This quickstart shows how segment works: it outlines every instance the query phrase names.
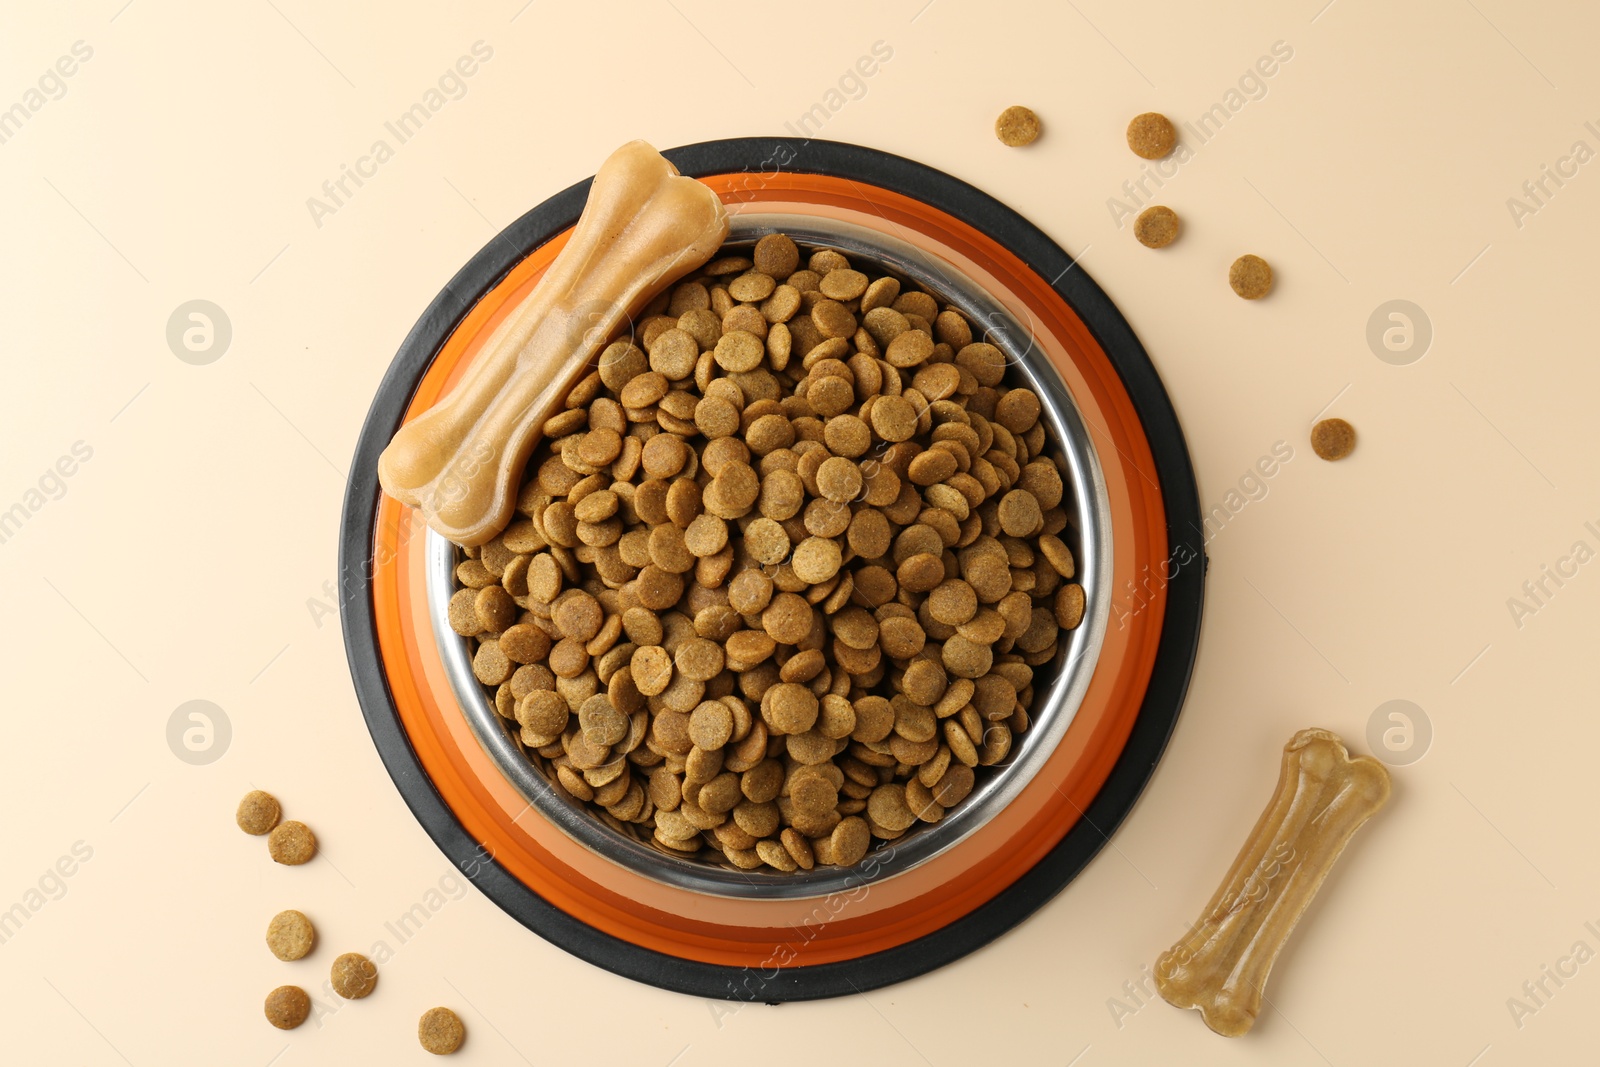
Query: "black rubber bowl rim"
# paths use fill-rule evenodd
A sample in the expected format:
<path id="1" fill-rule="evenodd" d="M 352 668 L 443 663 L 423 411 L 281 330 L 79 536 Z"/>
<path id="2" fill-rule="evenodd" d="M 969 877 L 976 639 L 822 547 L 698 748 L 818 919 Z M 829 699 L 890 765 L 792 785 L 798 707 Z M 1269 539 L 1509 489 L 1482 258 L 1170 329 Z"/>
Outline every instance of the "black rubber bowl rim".
<path id="1" fill-rule="evenodd" d="M 831 997 L 877 988 L 918 976 L 971 953 L 1019 924 L 1064 888 L 1094 857 L 1131 810 L 1152 774 L 1178 718 L 1197 650 L 1203 595 L 1204 560 L 1197 489 L 1181 428 L 1157 373 L 1129 324 L 1084 270 L 1032 223 L 980 190 L 931 167 L 877 150 L 843 143 L 787 138 L 740 138 L 693 144 L 663 153 L 689 176 L 768 171 L 780 159 L 785 171 L 836 176 L 879 186 L 923 201 L 987 233 L 1047 279 L 1086 324 L 1117 370 L 1143 425 L 1163 495 L 1171 550 L 1165 618 L 1149 687 L 1126 745 L 1094 800 L 1054 849 L 1014 883 L 972 912 L 915 941 L 852 960 L 768 970 L 708 964 L 645 949 L 589 926 L 553 906 L 486 856 L 432 785 L 403 729 L 380 660 L 371 595 L 371 561 L 378 496 L 377 463 L 437 350 L 471 308 L 526 255 L 577 221 L 593 179 L 577 183 L 523 215 L 477 253 L 433 300 L 402 344 L 375 396 L 352 459 L 340 537 L 342 625 L 356 693 L 375 745 L 405 802 L 442 851 L 499 907 L 553 944 L 616 974 L 677 992 L 705 997 L 770 1003 Z"/>

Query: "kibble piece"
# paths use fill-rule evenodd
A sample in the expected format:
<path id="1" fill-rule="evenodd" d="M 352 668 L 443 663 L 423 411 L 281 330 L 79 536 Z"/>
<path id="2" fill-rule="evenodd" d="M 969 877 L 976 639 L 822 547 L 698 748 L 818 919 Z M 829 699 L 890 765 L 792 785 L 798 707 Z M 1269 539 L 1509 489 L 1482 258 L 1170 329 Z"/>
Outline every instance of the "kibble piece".
<path id="1" fill-rule="evenodd" d="M 862 297 L 868 286 L 868 278 L 864 273 L 848 268 L 835 268 L 824 275 L 819 284 L 820 291 L 830 299 L 847 302 Z"/>
<path id="2" fill-rule="evenodd" d="M 811 271 L 821 276 L 838 269 L 848 269 L 850 265 L 847 257 L 840 251 L 828 248 L 822 248 L 813 252 L 808 261 L 808 266 Z"/>
<path id="3" fill-rule="evenodd" d="M 1056 624 L 1063 630 L 1073 630 L 1081 623 L 1085 608 L 1085 595 L 1081 586 L 1075 583 L 1069 583 L 1062 586 L 1056 595 L 1054 606 Z"/>
<path id="4" fill-rule="evenodd" d="M 879 786 L 873 791 L 867 802 L 867 812 L 875 823 L 892 831 L 906 830 L 916 818 L 906 801 L 904 785 L 892 783 Z"/>
<path id="5" fill-rule="evenodd" d="M 271 858 L 278 863 L 288 865 L 302 865 L 314 857 L 317 845 L 313 832 L 302 822 L 292 820 L 284 822 L 272 830 L 268 838 L 268 847 Z"/>
<path id="6" fill-rule="evenodd" d="M 597 747 L 608 747 L 618 744 L 627 736 L 630 724 L 628 717 L 616 709 L 607 695 L 596 694 L 583 702 L 578 711 L 579 724 L 586 742 Z"/>
<path id="7" fill-rule="evenodd" d="M 927 603 L 929 615 L 937 621 L 953 627 L 972 619 L 978 609 L 978 597 L 970 584 L 960 579 L 949 579 L 942 582 L 930 592 Z"/>
<path id="8" fill-rule="evenodd" d="M 769 839 L 757 840 L 756 851 L 763 862 L 781 871 L 790 872 L 798 869 L 798 865 L 789 852 L 780 842 Z"/>
<path id="9" fill-rule="evenodd" d="M 302 1024 L 309 1016 L 311 1003 L 308 994 L 297 986 L 287 985 L 275 988 L 267 996 L 264 1003 L 264 1012 L 267 1019 L 274 1027 L 283 1030 L 291 1030 Z"/>
<path id="10" fill-rule="evenodd" d="M 765 354 L 765 345 L 763 339 L 751 333 L 739 330 L 733 330 L 723 334 L 716 344 L 714 355 L 717 364 L 730 373 L 754 371 L 760 364 Z"/>
<path id="11" fill-rule="evenodd" d="M 376 966 L 365 956 L 359 953 L 352 952 L 340 955 L 333 963 L 330 973 L 331 986 L 344 999 L 360 999 L 370 995 L 377 983 L 378 974 Z"/>
<path id="12" fill-rule="evenodd" d="M 1038 458 L 1028 463 L 1022 470 L 1017 478 L 1016 487 L 1030 492 L 1036 499 L 1042 509 L 1052 509 L 1061 503 L 1065 494 L 1065 488 L 1060 472 L 1052 461 L 1042 458 Z"/>
<path id="13" fill-rule="evenodd" d="M 1348 456 L 1354 449 L 1356 438 L 1353 426 L 1345 420 L 1338 418 L 1330 418 L 1319 421 L 1311 430 L 1311 444 L 1316 455 L 1325 460 L 1336 461 Z"/>
<path id="14" fill-rule="evenodd" d="M 278 824 L 282 809 L 277 799 L 270 794 L 259 790 L 252 790 L 243 797 L 237 808 L 236 819 L 238 826 L 248 834 L 259 835 L 268 833 Z"/>
<path id="15" fill-rule="evenodd" d="M 1039 136 L 1041 129 L 1040 121 L 1037 115 L 1027 107 L 1018 105 L 1009 107 L 1002 112 L 995 122 L 995 132 L 998 139 L 1007 146 L 1018 147 L 1030 144 Z"/>
<path id="16" fill-rule="evenodd" d="M 751 558 L 760 563 L 768 565 L 778 565 L 788 558 L 791 547 L 789 535 L 782 525 L 773 519 L 762 517 L 754 520 L 746 527 L 744 539 L 745 548 Z"/>
<path id="17" fill-rule="evenodd" d="M 886 276 L 876 279 L 868 285 L 861 296 L 860 310 L 863 315 L 877 307 L 890 307 L 900 294 L 901 284 L 898 279 Z"/>
<path id="18" fill-rule="evenodd" d="M 725 663 L 725 654 L 722 646 L 713 641 L 696 637 L 682 641 L 677 647 L 674 659 L 676 669 L 680 677 L 702 682 L 708 681 L 721 672 Z"/>
<path id="19" fill-rule="evenodd" d="M 1069 548 L 1058 538 L 1052 535 L 1046 534 L 1039 538 L 1039 547 L 1051 567 L 1064 578 L 1072 578 L 1075 574 L 1075 560 Z"/>
<path id="20" fill-rule="evenodd" d="M 842 303 L 829 299 L 822 299 L 812 306 L 811 319 L 816 328 L 824 338 L 842 339 L 851 336 L 857 328 L 857 318 Z"/>
<path id="21" fill-rule="evenodd" d="M 935 344 L 930 335 L 919 330 L 907 330 L 894 338 L 886 347 L 884 357 L 891 366 L 898 368 L 910 368 L 920 365 L 933 355 Z"/>
<path id="22" fill-rule="evenodd" d="M 772 689 L 764 702 L 763 713 L 772 728 L 783 734 L 798 734 L 810 730 L 817 718 L 820 706 L 816 695 L 803 686 L 795 683 L 780 683 Z"/>
<path id="23" fill-rule="evenodd" d="M 598 369 L 604 386 L 614 391 L 620 390 L 634 377 L 648 369 L 647 358 L 638 347 L 627 341 L 619 340 L 608 346 L 601 354 L 598 361 Z"/>
<path id="24" fill-rule="evenodd" d="M 754 266 L 757 271 L 778 279 L 788 278 L 798 267 L 800 260 L 800 252 L 794 241 L 785 234 L 768 234 L 757 241 L 753 253 Z"/>
<path id="25" fill-rule="evenodd" d="M 1013 490 L 1002 498 L 998 511 L 999 522 L 1004 532 L 1015 537 L 1031 537 L 1043 524 L 1043 515 L 1037 501 L 1032 495 L 1024 490 Z"/>
<path id="26" fill-rule="evenodd" d="M 932 788 L 935 801 L 947 808 L 953 806 L 963 800 L 971 792 L 975 779 L 971 767 L 961 763 L 952 763 Z"/>
<path id="27" fill-rule="evenodd" d="M 476 596 L 474 606 L 483 629 L 492 633 L 497 633 L 509 627 L 517 618 L 517 607 L 510 594 L 500 584 L 481 589 Z"/>
<path id="28" fill-rule="evenodd" d="M 1034 426 L 1042 410 L 1041 404 L 1036 394 L 1025 388 L 1010 389 L 998 400 L 995 410 L 995 420 L 1014 435 L 1023 435 Z"/>
<path id="29" fill-rule="evenodd" d="M 452 596 L 448 604 L 448 620 L 452 630 L 460 636 L 469 637 L 483 632 L 483 627 L 477 614 L 475 605 L 477 589 L 470 587 L 457 590 Z"/>
<path id="30" fill-rule="evenodd" d="M 498 686 L 509 679 L 514 669 L 512 661 L 501 649 L 497 640 L 491 639 L 481 644 L 474 656 L 473 665 L 474 674 L 483 685 Z"/>
<path id="31" fill-rule="evenodd" d="M 1258 256 L 1247 254 L 1236 259 L 1229 269 L 1229 282 L 1236 294 L 1245 299 L 1258 299 L 1268 294 L 1273 284 L 1273 272 L 1269 264 Z"/>
<path id="32" fill-rule="evenodd" d="M 1138 115 L 1129 124 L 1126 135 L 1129 148 L 1141 158 L 1152 160 L 1161 159 L 1171 152 L 1176 143 L 1176 132 L 1170 120 L 1158 113 L 1151 112 Z"/>
<path id="33" fill-rule="evenodd" d="M 829 537 L 809 537 L 793 550 L 791 564 L 797 577 L 814 586 L 827 581 L 837 574 L 842 563 L 842 554 L 838 542 Z"/>
<path id="34" fill-rule="evenodd" d="M 266 936 L 267 945 L 275 957 L 283 961 L 294 961 L 302 958 L 310 952 L 315 943 L 315 930 L 309 919 L 301 912 L 294 910 L 286 910 L 276 914 L 270 922 Z"/>
<path id="35" fill-rule="evenodd" d="M 434 1007 L 425 1012 L 418 1021 L 418 1040 L 424 1050 L 436 1055 L 445 1055 L 453 1053 L 459 1049 L 465 1037 L 465 1027 L 458 1015 L 451 1009 L 444 1007 Z"/>
<path id="36" fill-rule="evenodd" d="M 911 402 L 899 396 L 882 396 L 872 406 L 871 419 L 873 429 L 884 441 L 895 443 L 909 440 L 917 432 L 918 412 Z"/>
<path id="37" fill-rule="evenodd" d="M 840 415 L 828 420 L 824 430 L 824 442 L 834 455 L 854 459 L 866 453 L 871 446 L 871 430 L 864 421 L 854 415 Z"/>
<path id="38" fill-rule="evenodd" d="M 1161 205 L 1154 205 L 1144 210 L 1136 217 L 1134 225 L 1134 236 L 1144 246 L 1155 249 L 1166 247 L 1178 237 L 1180 229 L 1180 219 L 1171 208 Z"/>
<path id="39" fill-rule="evenodd" d="M 759 302 L 770 296 L 776 287 L 776 281 L 772 276 L 758 271 L 751 271 L 736 278 L 728 284 L 728 290 L 733 299 L 743 302 Z"/>
<path id="40" fill-rule="evenodd" d="M 733 718 L 731 709 L 721 701 L 704 701 L 690 714 L 689 735 L 696 747 L 709 751 L 722 748 L 731 738 L 733 730 Z"/>
<path id="41" fill-rule="evenodd" d="M 866 821 L 858 816 L 852 815 L 841 820 L 831 834 L 830 843 L 834 863 L 844 866 L 852 866 L 863 858 L 871 842 L 871 833 Z"/>
<path id="42" fill-rule="evenodd" d="M 822 496 L 827 500 L 842 503 L 855 499 L 863 487 L 863 479 L 860 467 L 850 459 L 834 456 L 823 461 L 816 473 L 817 483 Z"/>

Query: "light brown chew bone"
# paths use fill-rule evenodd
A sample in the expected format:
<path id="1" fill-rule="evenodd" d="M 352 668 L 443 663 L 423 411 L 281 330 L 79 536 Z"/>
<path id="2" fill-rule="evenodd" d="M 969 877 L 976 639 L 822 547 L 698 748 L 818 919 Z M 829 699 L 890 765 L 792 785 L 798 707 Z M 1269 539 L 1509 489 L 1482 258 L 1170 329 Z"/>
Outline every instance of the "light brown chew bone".
<path id="1" fill-rule="evenodd" d="M 400 429 L 379 458 L 379 478 L 387 493 L 420 510 L 433 530 L 460 544 L 478 545 L 494 537 L 509 522 L 521 473 L 538 439 L 539 429 L 595 354 L 623 322 L 671 282 L 703 264 L 723 242 L 729 228 L 722 202 L 709 187 L 683 176 L 646 142 L 637 139 L 614 152 L 599 169 L 573 235 L 529 296 L 493 332 L 459 384 L 438 404 Z"/>
<path id="2" fill-rule="evenodd" d="M 1155 979 L 1160 996 L 1177 1007 L 1199 1009 L 1208 1028 L 1230 1038 L 1245 1034 L 1255 1022 L 1271 967 L 1294 927 L 1353 833 L 1388 800 L 1390 777 L 1382 764 L 1370 757 L 1350 758 L 1340 737 L 1323 729 L 1304 729 L 1286 744 L 1277 790 L 1194 930 L 1156 960 Z"/>

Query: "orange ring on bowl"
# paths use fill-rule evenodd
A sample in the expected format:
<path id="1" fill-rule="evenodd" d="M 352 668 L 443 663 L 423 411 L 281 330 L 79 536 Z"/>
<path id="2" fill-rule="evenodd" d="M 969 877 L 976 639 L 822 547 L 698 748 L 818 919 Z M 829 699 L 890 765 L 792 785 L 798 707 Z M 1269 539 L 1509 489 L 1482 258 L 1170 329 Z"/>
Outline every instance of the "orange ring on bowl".
<path id="1" fill-rule="evenodd" d="M 1139 405 L 1127 379 L 1145 357 L 1114 309 L 1082 274 L 1060 288 L 988 230 L 1027 228 L 1012 240 L 1039 240 L 1066 259 L 1043 235 L 977 191 L 915 164 L 850 146 L 762 139 L 693 146 L 667 155 L 718 192 L 733 210 L 798 211 L 843 217 L 919 244 L 980 281 L 1034 330 L 1095 434 L 1111 504 L 1115 589 L 1137 593 L 1116 610 L 1088 691 L 1067 735 L 1027 789 L 971 838 L 904 875 L 822 902 L 713 899 L 663 885 L 590 854 L 533 812 L 482 752 L 455 705 L 432 639 L 422 585 L 422 528 L 414 514 L 376 493 L 359 449 L 346 516 L 346 556 L 370 552 L 370 585 L 361 582 L 345 619 L 353 671 L 373 736 L 413 809 L 462 869 L 529 926 L 606 967 L 672 988 L 742 999 L 789 999 L 881 985 L 961 954 L 1021 919 L 996 913 L 994 906 L 1028 880 L 1057 883 L 1032 887 L 1029 910 L 1046 900 L 1099 846 L 1093 839 L 1076 859 L 1057 855 L 1076 826 L 1104 837 L 1105 817 L 1080 820 L 1095 805 L 1142 719 L 1158 754 L 1182 700 L 1198 627 L 1201 556 L 1189 567 L 1169 542 L 1172 502 L 1197 531 L 1198 508 L 1182 440 L 1149 362 Z M 512 226 L 529 232 L 490 245 L 435 302 L 403 347 L 363 432 L 363 448 L 381 448 L 398 423 L 396 391 L 403 390 L 403 419 L 424 410 L 452 386 L 492 326 L 537 280 L 565 240 L 585 188 L 575 186 Z M 1117 365 L 1062 290 L 1089 305 L 1103 332 L 1121 324 Z M 934 190 L 990 212 L 1006 212 L 981 229 L 929 195 Z M 786 147 L 811 169 L 734 170 Z M 1164 651 L 1162 710 L 1151 719 L 1146 697 Z M 1170 419 L 1162 458 L 1152 452 L 1149 420 Z M 856 176 L 884 173 L 918 189 L 915 197 Z M 1110 823 L 1121 820 L 1154 760 L 1137 777 Z M 508 265 L 505 249 L 533 249 Z M 1173 597 L 1181 597 L 1181 619 L 1168 613 Z M 967 935 L 937 949 L 958 928 Z"/>

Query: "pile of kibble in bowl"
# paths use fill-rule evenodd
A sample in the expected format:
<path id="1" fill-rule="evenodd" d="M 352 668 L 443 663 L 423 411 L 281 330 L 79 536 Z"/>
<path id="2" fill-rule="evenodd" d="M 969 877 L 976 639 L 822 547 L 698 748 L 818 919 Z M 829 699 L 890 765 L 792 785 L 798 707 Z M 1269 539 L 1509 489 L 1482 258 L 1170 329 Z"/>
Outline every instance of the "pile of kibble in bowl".
<path id="1" fill-rule="evenodd" d="M 508 528 L 459 563 L 448 617 L 456 632 L 477 642 L 472 669 L 552 784 L 610 825 L 672 855 L 782 871 L 858 863 L 871 848 L 943 817 L 1009 757 L 1016 736 L 1028 729 L 1036 668 L 1053 663 L 1064 634 L 1084 618 L 1084 590 L 1075 582 L 1063 463 L 1041 417 L 1041 403 L 959 311 L 895 276 L 869 276 L 834 249 L 803 250 L 776 233 L 718 257 L 652 302 L 628 339 L 613 341 L 544 428 Z"/>

